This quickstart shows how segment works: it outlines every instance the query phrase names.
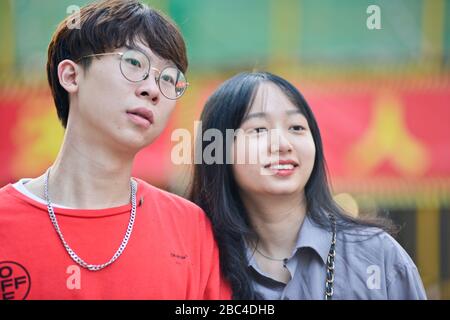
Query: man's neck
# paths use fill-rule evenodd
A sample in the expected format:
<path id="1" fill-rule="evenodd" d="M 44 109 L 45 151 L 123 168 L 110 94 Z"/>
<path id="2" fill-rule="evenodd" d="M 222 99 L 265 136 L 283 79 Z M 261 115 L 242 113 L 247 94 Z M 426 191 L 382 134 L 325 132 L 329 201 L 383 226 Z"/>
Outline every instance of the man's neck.
<path id="1" fill-rule="evenodd" d="M 81 209 L 98 209 L 114 207 L 129 203 L 131 191 L 130 184 L 131 172 L 135 153 L 120 153 L 114 152 L 104 146 L 81 143 L 66 136 L 63 145 L 57 158 L 51 168 L 49 182 L 49 197 L 52 202 L 65 206 Z M 25 184 L 28 190 L 39 197 L 44 198 L 44 186 L 45 174 Z"/>

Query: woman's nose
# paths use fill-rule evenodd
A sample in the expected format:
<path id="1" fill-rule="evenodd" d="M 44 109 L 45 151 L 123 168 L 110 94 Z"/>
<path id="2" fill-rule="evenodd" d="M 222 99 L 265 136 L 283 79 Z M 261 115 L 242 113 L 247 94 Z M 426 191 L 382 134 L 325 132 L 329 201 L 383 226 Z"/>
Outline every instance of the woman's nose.
<path id="1" fill-rule="evenodd" d="M 283 153 L 292 151 L 292 146 L 288 138 L 287 138 L 285 133 L 280 129 L 275 129 L 270 131 L 270 144 L 271 152 L 274 153 L 276 152 Z"/>

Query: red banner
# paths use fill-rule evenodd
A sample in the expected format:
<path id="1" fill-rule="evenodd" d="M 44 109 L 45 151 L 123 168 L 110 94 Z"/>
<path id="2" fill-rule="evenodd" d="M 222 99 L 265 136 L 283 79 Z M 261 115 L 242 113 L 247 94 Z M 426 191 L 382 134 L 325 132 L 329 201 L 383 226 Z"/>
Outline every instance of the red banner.
<path id="1" fill-rule="evenodd" d="M 333 181 L 338 188 L 355 192 L 371 192 L 375 190 L 401 190 L 408 193 L 408 188 L 424 186 L 431 189 L 448 190 L 450 183 L 450 84 L 444 85 L 444 81 L 429 81 L 424 85 L 409 85 L 405 82 L 400 86 L 345 83 L 313 85 L 309 84 L 298 85 L 316 115 L 321 131 L 328 165 Z M 39 176 L 56 157 L 64 133 L 58 122 L 52 99 L 48 89 L 14 89 L 0 90 L 0 125 L 2 132 L 0 143 L 0 181 L 4 184 L 22 177 Z M 172 147 L 171 134 L 174 129 L 183 127 L 191 131 L 205 100 L 216 87 L 209 84 L 196 84 L 200 88 L 205 88 L 202 92 L 193 94 L 179 103 L 168 127 L 157 141 L 139 153 L 133 173 L 159 186 L 176 188 L 178 184 L 185 184 L 189 176 L 179 177 L 181 171 L 170 159 Z"/>

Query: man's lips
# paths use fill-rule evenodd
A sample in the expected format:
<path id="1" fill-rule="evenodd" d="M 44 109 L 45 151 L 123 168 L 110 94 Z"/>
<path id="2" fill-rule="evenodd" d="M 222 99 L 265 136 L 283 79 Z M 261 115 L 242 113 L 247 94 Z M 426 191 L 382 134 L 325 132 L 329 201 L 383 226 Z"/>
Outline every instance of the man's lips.
<path id="1" fill-rule="evenodd" d="M 131 120 L 137 124 L 142 126 L 144 127 L 148 127 L 152 124 L 154 123 L 154 117 L 152 111 L 148 109 L 143 107 L 139 107 L 131 110 L 127 110 L 127 113 Z"/>

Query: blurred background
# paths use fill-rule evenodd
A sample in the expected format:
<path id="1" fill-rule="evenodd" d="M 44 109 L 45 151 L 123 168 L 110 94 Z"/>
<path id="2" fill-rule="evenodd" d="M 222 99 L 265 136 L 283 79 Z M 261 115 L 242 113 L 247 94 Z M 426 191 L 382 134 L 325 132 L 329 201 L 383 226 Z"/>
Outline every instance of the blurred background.
<path id="1" fill-rule="evenodd" d="M 430 299 L 450 299 L 450 4 L 450 0 L 163 0 L 143 1 L 163 11 L 175 20 L 186 38 L 190 63 L 188 78 L 191 86 L 178 104 L 167 129 L 158 140 L 139 154 L 133 173 L 158 187 L 183 195 L 189 182 L 189 166 L 173 164 L 170 153 L 176 142 L 171 141 L 171 133 L 177 128 L 185 128 L 192 132 L 206 99 L 221 82 L 240 71 L 265 70 L 281 75 L 296 85 L 304 95 L 317 117 L 323 138 L 334 193 L 338 202 L 354 215 L 373 214 L 388 216 L 402 227 L 397 239 L 408 252 L 418 267 Z M 72 5 L 81 6 L 91 1 L 83 0 L 0 0 L 0 186 L 11 183 L 22 177 L 35 177 L 41 175 L 56 157 L 64 132 L 58 120 L 46 78 L 45 66 L 47 45 L 58 23 L 72 12 L 67 9 Z M 376 5 L 379 10 L 379 21 L 374 11 L 368 10 L 369 5 Z"/>

